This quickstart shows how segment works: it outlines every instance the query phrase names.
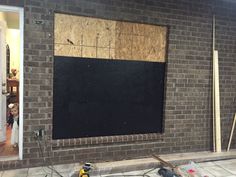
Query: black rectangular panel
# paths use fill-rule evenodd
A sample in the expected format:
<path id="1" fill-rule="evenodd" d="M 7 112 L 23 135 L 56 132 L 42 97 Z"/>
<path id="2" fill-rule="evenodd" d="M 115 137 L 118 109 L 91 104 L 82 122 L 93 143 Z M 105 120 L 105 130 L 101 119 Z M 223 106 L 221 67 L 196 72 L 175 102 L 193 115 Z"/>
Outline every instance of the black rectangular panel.
<path id="1" fill-rule="evenodd" d="M 86 137 L 135 134 L 154 133 L 158 133 L 162 132 L 163 109 L 164 87 L 165 63 L 151 62 L 133 61 L 79 58 L 54 56 L 54 76 L 53 109 L 53 139 L 60 139 Z"/>

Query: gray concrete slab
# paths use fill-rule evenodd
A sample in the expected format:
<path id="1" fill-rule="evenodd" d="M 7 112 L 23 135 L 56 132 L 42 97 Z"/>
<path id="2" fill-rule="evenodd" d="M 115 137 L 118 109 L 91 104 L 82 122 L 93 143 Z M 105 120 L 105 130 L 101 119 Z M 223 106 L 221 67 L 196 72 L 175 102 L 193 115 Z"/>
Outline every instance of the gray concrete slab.
<path id="1" fill-rule="evenodd" d="M 205 169 L 204 168 L 200 168 L 199 170 L 200 174 L 201 174 L 208 177 L 216 177 L 214 175 Z"/>
<path id="2" fill-rule="evenodd" d="M 234 175 L 236 175 L 236 159 L 235 161 L 225 162 L 221 162 L 223 163 L 217 162 L 216 164 L 227 171 Z"/>
<path id="3" fill-rule="evenodd" d="M 128 176 L 131 175 L 129 176 L 134 175 L 139 176 L 144 174 L 146 172 L 143 170 L 139 171 L 141 170 L 137 171 L 132 171 L 123 173 L 123 175 L 126 175 Z"/>
<path id="4" fill-rule="evenodd" d="M 52 174 L 48 174 L 47 173 L 47 177 L 60 177 L 60 176 L 54 173 L 55 174 L 50 175 Z M 59 173 L 64 177 L 70 177 L 68 173 Z M 26 176 L 29 177 L 45 177 L 46 175 L 36 175 L 34 176 Z"/>
<path id="5" fill-rule="evenodd" d="M 26 177 L 36 177 L 34 176 L 38 177 L 42 176 L 45 177 L 47 174 L 47 177 L 55 177 L 53 176 L 58 177 L 60 177 L 61 174 L 63 177 L 71 177 L 71 171 L 59 171 L 61 172 L 57 171 L 57 173 L 55 170 L 45 169 L 44 167 L 44 172 L 43 170 L 41 174 L 37 174 L 37 176 L 34 174 L 28 174 L 28 176 Z"/>
<path id="6" fill-rule="evenodd" d="M 45 171 L 49 171 L 48 172 L 50 171 L 48 170 L 44 167 L 36 167 L 32 168 L 29 168 L 28 173 L 28 175 L 32 176 L 33 175 L 40 175 L 45 174 Z"/>
<path id="7" fill-rule="evenodd" d="M 226 152 L 220 153 L 205 152 L 174 154 L 165 155 L 159 156 L 163 159 L 172 163 L 186 164 L 190 161 L 194 161 L 199 167 L 202 172 L 210 177 L 236 177 L 236 150 L 230 153 Z M 132 175 L 141 176 L 147 171 L 150 177 L 160 177 L 157 172 L 160 164 L 156 159 L 152 158 L 143 158 L 145 159 L 140 159 L 126 160 L 113 162 L 97 163 L 93 164 L 94 168 L 89 175 L 92 177 L 128 177 Z M 34 167 L 34 168 L 14 170 L 0 171 L 0 177 L 44 177 L 46 176 L 51 177 L 51 170 L 46 167 Z M 73 177 L 77 177 L 78 172 L 81 168 L 83 164 L 77 163 L 70 164 L 54 165 L 54 169 L 60 173 L 64 177 L 71 177 L 74 173 Z M 214 161 L 220 158 L 235 158 L 233 159 Z M 53 173 L 53 177 L 55 176 L 58 177 L 54 170 Z M 153 168 L 157 168 L 154 171 L 148 171 Z M 211 160 L 205 162 L 203 161 L 205 156 L 205 160 Z"/>
<path id="8" fill-rule="evenodd" d="M 74 170 L 75 164 L 65 164 L 61 165 L 57 165 L 53 166 L 56 171 L 60 172 L 69 173 Z"/>
<path id="9" fill-rule="evenodd" d="M 236 175 L 236 164 L 228 164 L 223 166 L 222 167 L 222 168 L 230 172 L 231 174 Z"/>
<path id="10" fill-rule="evenodd" d="M 2 177 L 27 177 L 28 175 L 28 169 L 17 169 L 15 170 L 8 170 L 3 172 Z"/>
<path id="11" fill-rule="evenodd" d="M 233 175 L 234 174 L 232 174 L 221 167 L 219 166 L 213 166 L 209 167 L 203 167 L 203 169 L 209 172 L 211 172 L 209 173 L 216 177 L 225 177 Z"/>
<path id="12" fill-rule="evenodd" d="M 210 162 L 205 162 L 197 164 L 202 171 L 204 171 L 204 174 L 209 176 L 210 177 L 236 177 L 236 159 L 232 159 L 234 160 L 229 160 Z M 4 171 L 0 173 L 0 177 L 45 177 L 46 175 L 49 177 L 58 177 L 58 176 L 53 170 L 53 174 L 52 175 L 51 170 L 45 167 L 36 167 L 27 169 L 12 170 Z M 127 172 L 113 173 L 109 173 L 113 171 L 108 171 L 107 170 L 108 174 L 101 174 L 91 175 L 91 177 L 118 177 L 143 176 L 143 174 L 147 174 L 150 177 L 160 177 L 157 172 L 158 172 L 159 168 L 154 168 L 156 169 L 150 168 L 152 169 L 139 170 L 135 170 Z M 79 164 L 66 164 L 62 165 L 55 165 L 54 168 L 64 177 L 71 177 L 71 173 L 74 169 L 78 170 L 82 166 Z M 76 176 L 78 175 L 73 175 Z"/>
<path id="13" fill-rule="evenodd" d="M 146 174 L 151 177 L 160 177 L 159 173 L 158 175 L 158 170 L 161 168 L 154 168 L 150 169 L 144 170 L 144 173 L 142 174 Z"/>
<path id="14" fill-rule="evenodd" d="M 213 162 L 201 162 L 197 164 L 200 166 L 198 167 L 207 167 L 213 166 L 217 165 Z"/>
<path id="15" fill-rule="evenodd" d="M 101 177 L 123 177 L 124 176 L 123 173 L 112 173 L 114 174 L 101 175 Z"/>

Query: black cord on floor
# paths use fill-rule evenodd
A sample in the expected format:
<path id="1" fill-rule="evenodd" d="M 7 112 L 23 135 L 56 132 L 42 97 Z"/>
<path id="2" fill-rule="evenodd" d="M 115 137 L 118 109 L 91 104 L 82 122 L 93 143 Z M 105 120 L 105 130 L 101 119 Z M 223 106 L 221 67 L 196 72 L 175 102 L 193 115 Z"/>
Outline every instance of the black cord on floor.
<path id="1" fill-rule="evenodd" d="M 152 171 L 156 170 L 156 169 L 160 167 L 156 167 L 154 168 L 149 170 L 143 174 L 143 176 L 151 172 Z"/>
<path id="2" fill-rule="evenodd" d="M 48 146 L 46 145 L 48 145 L 45 139 L 45 135 L 44 134 L 44 139 L 43 139 L 39 137 L 35 137 L 35 139 L 37 142 L 40 156 L 42 156 L 40 157 L 44 159 L 43 160 L 47 166 L 45 167 L 51 170 L 51 175 L 52 177 L 54 171 L 58 176 L 63 177 L 53 166 L 53 164 L 51 160 L 49 152 L 46 150 L 48 153 L 48 159 L 50 160 L 49 164 L 45 157 L 42 149 L 42 141 L 44 141 L 44 144 L 47 149 Z M 43 169 L 46 174 L 47 172 Z M 47 177 L 47 173 L 46 176 L 44 177 Z"/>
<path id="3" fill-rule="evenodd" d="M 126 174 L 122 175 L 118 175 L 117 174 L 115 175 L 110 174 L 112 175 L 106 175 L 106 177 L 119 177 L 117 176 L 126 177 L 151 177 L 147 174 L 150 173 L 152 171 L 153 171 L 159 168 L 160 167 L 156 167 L 152 169 L 151 169 L 144 173 L 139 175 L 135 174 L 136 175 L 124 175 Z"/>

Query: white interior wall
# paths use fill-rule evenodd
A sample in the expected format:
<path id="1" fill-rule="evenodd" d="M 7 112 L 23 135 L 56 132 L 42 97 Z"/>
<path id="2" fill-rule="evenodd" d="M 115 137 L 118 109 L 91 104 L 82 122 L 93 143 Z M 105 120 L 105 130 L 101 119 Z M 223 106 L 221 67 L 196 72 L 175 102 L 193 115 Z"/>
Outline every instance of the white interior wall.
<path id="1" fill-rule="evenodd" d="M 1 12 L 0 13 L 0 20 L 5 21 L 6 21 L 6 18 L 5 13 Z"/>
<path id="2" fill-rule="evenodd" d="M 17 70 L 17 73 L 16 78 L 19 79 L 19 75 L 20 59 L 20 30 L 18 29 L 10 29 L 8 28 L 6 33 L 6 41 L 9 46 L 10 50 L 10 71 L 13 68 Z"/>

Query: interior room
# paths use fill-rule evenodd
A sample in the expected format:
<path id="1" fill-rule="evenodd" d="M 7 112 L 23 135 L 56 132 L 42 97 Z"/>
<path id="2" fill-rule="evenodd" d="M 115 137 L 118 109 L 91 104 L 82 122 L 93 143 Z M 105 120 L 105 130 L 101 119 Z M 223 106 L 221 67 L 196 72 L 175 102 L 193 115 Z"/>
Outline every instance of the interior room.
<path id="1" fill-rule="evenodd" d="M 19 119 L 19 86 L 20 80 L 19 82 L 20 60 L 20 41 L 19 18 L 19 14 L 15 12 L 6 12 L 2 11 L 0 14 L 1 36 L 2 40 L 1 45 L 1 51 L 3 51 L 1 57 L 2 62 L 1 63 L 1 69 L 2 91 L 3 93 L 1 97 L 1 106 L 6 108 L 1 110 L 1 125 L 0 154 L 0 158 L 6 158 L 14 156 L 18 156 L 19 129 L 18 125 Z M 13 116 L 13 110 L 15 110 L 16 116 Z"/>

